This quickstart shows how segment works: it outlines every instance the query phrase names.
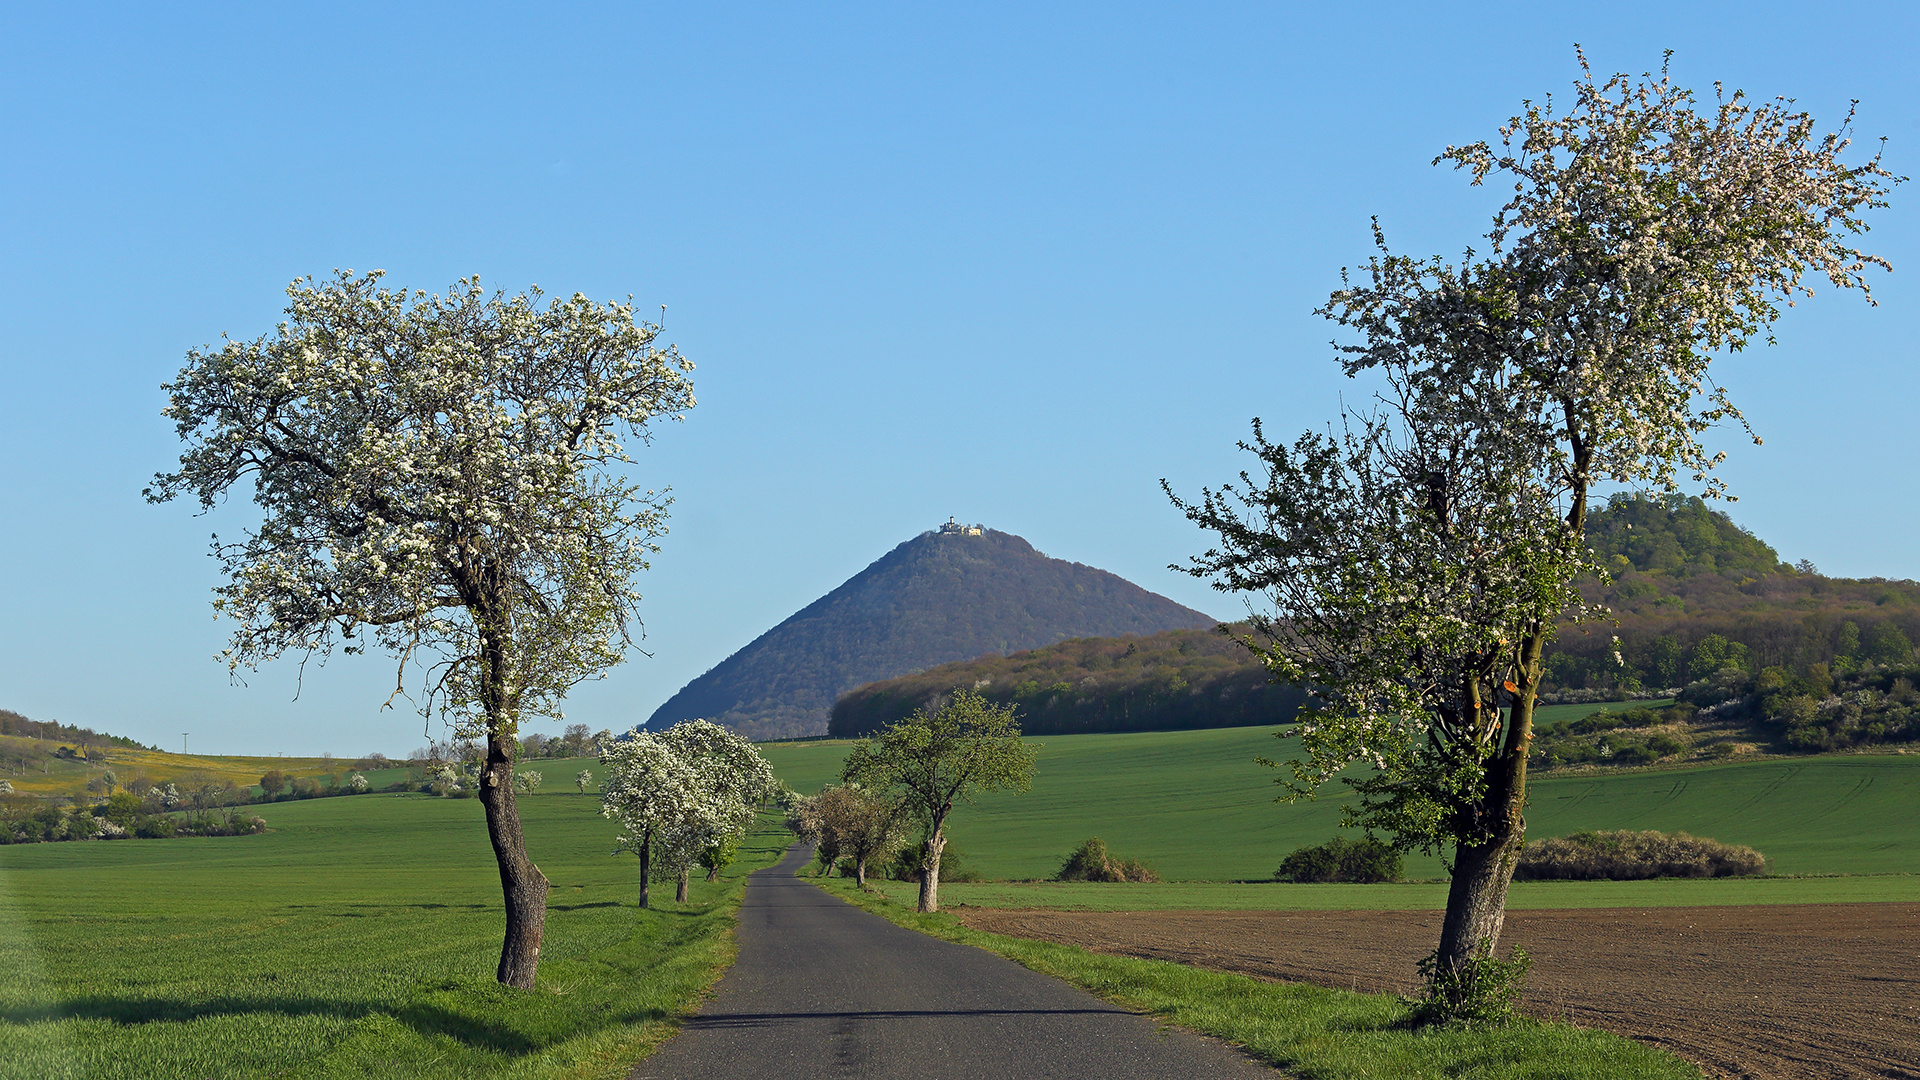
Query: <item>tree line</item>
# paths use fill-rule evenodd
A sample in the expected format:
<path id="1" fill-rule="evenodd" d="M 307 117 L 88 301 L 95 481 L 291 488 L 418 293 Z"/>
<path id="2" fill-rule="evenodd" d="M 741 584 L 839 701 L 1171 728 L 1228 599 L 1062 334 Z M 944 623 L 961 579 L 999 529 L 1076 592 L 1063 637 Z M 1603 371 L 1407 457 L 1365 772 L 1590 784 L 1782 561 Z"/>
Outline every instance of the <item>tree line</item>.
<path id="1" fill-rule="evenodd" d="M 856 737 L 880 730 L 938 702 L 958 688 L 976 690 L 988 702 L 1018 708 L 1024 733 L 1042 735 L 1121 731 L 1178 730 L 1285 723 L 1307 696 L 1298 687 L 1274 682 L 1265 668 L 1230 636 L 1213 630 L 1177 630 L 1139 637 L 1074 639 L 1006 656 L 986 656 L 860 687 L 835 702 L 829 731 L 837 737 Z M 1247 626 L 1230 627 L 1231 636 L 1247 633 Z"/>

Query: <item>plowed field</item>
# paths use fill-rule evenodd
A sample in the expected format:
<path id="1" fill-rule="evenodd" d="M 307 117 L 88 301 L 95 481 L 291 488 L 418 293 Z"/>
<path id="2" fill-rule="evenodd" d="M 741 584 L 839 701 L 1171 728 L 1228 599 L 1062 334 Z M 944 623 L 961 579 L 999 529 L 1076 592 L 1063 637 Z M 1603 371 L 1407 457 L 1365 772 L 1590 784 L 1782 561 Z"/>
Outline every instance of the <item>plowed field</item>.
<path id="1" fill-rule="evenodd" d="M 1602 1028 L 1669 1050 L 1698 1064 L 1711 1077 L 1784 1080 L 1920 1078 L 1920 902 L 1825 905 L 1511 911 L 1501 948 L 1518 943 L 1535 958 L 1524 1006 L 1533 1015 Z M 1071 943 L 1100 952 L 1175 962 L 1271 979 L 1301 980 L 1344 989 L 1402 993 L 1417 984 L 1416 963 L 1439 939 L 1439 911 L 1178 912 L 1085 912 L 958 909 L 962 922 L 978 930 Z"/>

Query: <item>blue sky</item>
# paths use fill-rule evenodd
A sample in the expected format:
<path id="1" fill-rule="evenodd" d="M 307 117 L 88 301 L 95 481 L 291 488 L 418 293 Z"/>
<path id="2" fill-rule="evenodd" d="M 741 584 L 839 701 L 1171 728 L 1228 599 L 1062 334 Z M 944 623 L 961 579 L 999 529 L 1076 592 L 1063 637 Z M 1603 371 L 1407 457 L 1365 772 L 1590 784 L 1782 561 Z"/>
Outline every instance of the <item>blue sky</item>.
<path id="1" fill-rule="evenodd" d="M 1578 41 L 1601 71 L 1651 69 L 1669 47 L 1681 82 L 1791 96 L 1829 125 L 1857 98 L 1862 141 L 1885 136 L 1894 172 L 1920 173 L 1920 78 L 1909 52 L 1920 31 L 1909 5 L 1625 4 L 1603 5 L 607 5 L 7 6 L 0 14 L 0 515 L 0 706 L 178 747 L 238 753 L 403 752 L 424 742 L 418 715 L 378 709 L 393 675 L 382 659 L 269 665 L 237 687 L 213 658 L 226 633 L 211 617 L 208 533 L 244 527 L 242 504 L 197 519 L 188 505 L 146 506 L 139 489 L 179 453 L 158 391 L 193 345 L 270 330 L 294 276 L 381 267 L 393 283 L 435 290 L 476 272 L 490 285 L 665 304 L 668 334 L 695 363 L 699 407 L 642 453 L 637 476 L 677 493 L 671 534 L 642 583 L 647 652 L 573 694 L 569 718 L 612 729 L 639 721 L 685 682 L 905 539 L 954 515 L 1025 536 L 1046 553 L 1105 568 L 1218 616 L 1237 604 L 1165 568 L 1205 543 L 1158 491 L 1219 482 L 1243 465 L 1233 445 L 1257 414 L 1280 436 L 1327 421 L 1345 391 L 1314 308 L 1368 249 L 1371 214 L 1404 252 L 1454 254 L 1484 228 L 1492 197 L 1428 162 L 1445 145 L 1485 138 L 1526 99 L 1567 91 Z M 1914 188 L 1874 218 L 1868 246 L 1896 263 L 1876 284 L 1879 308 L 1825 292 L 1781 321 L 1777 343 L 1716 367 L 1767 445 L 1725 437 L 1736 521 L 1828 573 L 1920 578 L 1911 422 L 1920 386 Z"/>

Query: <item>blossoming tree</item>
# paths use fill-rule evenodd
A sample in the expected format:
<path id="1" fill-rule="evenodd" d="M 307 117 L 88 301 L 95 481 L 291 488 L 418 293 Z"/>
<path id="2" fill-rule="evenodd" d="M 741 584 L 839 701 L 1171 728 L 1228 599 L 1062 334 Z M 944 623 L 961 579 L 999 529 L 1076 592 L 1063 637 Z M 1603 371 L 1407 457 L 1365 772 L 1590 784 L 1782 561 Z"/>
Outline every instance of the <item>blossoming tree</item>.
<path id="1" fill-rule="evenodd" d="M 242 542 L 213 544 L 229 581 L 216 590 L 215 610 L 238 623 L 225 657 L 232 670 L 291 653 L 307 658 L 379 647 L 397 659 L 395 697 L 413 683 L 422 713 L 445 715 L 460 736 L 486 739 L 478 786 L 505 896 L 506 933 L 496 977 L 521 989 L 535 984 L 548 883 L 526 852 L 511 782 L 517 731 L 526 717 L 557 716 L 566 690 L 622 661 L 638 596 L 630 583 L 664 531 L 666 499 L 625 479 L 629 442 L 647 442 L 653 420 L 678 417 L 694 404 L 686 363 L 628 303 L 487 294 L 474 277 L 439 295 L 385 288 L 378 273 L 347 272 L 327 281 L 295 280 L 285 322 L 258 340 L 190 351 L 165 408 L 186 445 L 178 471 L 158 475 L 146 494 L 155 503 L 190 493 L 206 511 L 245 484 L 264 515 Z"/>
<path id="2" fill-rule="evenodd" d="M 1314 687 L 1318 704 L 1300 713 L 1301 756 L 1291 763 L 1287 797 L 1309 796 L 1351 764 L 1368 764 L 1349 823 L 1389 832 L 1402 846 L 1453 852 L 1451 893 L 1428 992 L 1441 1016 L 1471 996 L 1501 934 L 1506 894 L 1524 835 L 1528 754 L 1545 650 L 1560 624 L 1594 618 L 1573 583 L 1595 567 L 1583 531 L 1594 484 L 1677 488 L 1686 478 L 1724 495 L 1703 435 L 1716 423 L 1744 421 L 1707 369 L 1714 357 L 1742 349 L 1821 275 L 1836 287 L 1866 290 L 1865 269 L 1885 262 L 1850 246 L 1863 210 L 1883 205 L 1895 179 L 1874 159 L 1845 164 L 1846 132 L 1816 137 L 1813 120 L 1782 102 L 1755 104 L 1736 93 L 1696 112 L 1694 96 L 1662 75 L 1595 81 L 1583 55 L 1572 110 L 1532 105 L 1501 130 L 1501 143 L 1449 148 L 1442 156 L 1480 181 L 1505 173 L 1514 191 L 1487 234 L 1488 253 L 1455 264 L 1391 255 L 1382 238 L 1364 277 L 1335 292 L 1321 313 L 1360 335 L 1342 348 L 1346 373 L 1381 379 L 1373 407 L 1346 413 L 1334 431 L 1272 444 L 1256 422 L 1250 449 L 1264 473 L 1175 504 L 1217 539 L 1188 569 L 1223 590 L 1263 596 L 1246 642 L 1278 678 Z"/>
<path id="3" fill-rule="evenodd" d="M 658 875 L 676 880 L 676 902 L 687 902 L 692 868 L 709 849 L 743 837 L 752 821 L 757 804 L 777 787 L 771 767 L 746 738 L 704 720 L 686 720 L 661 733 L 636 730 L 604 747 L 601 760 L 609 772 L 602 788 L 602 813 L 622 826 L 614 852 L 634 851 L 641 863 L 640 908 L 649 907 L 651 880 Z"/>

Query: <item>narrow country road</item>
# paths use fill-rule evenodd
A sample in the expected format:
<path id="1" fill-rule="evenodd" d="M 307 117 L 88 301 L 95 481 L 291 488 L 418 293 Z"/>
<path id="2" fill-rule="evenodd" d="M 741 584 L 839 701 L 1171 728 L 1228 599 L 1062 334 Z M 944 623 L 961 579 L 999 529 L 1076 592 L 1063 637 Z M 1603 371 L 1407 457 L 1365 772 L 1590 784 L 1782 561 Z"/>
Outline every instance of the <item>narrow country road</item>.
<path id="1" fill-rule="evenodd" d="M 796 846 L 778 865 L 752 874 L 739 915 L 739 959 L 721 980 L 715 996 L 674 1038 L 632 1072 L 629 1080 L 750 1080 L 754 1078 L 917 1078 L 1070 1080 L 1240 1078 L 1272 1080 L 1277 1074 L 1216 1041 L 1171 1029 L 982 950 L 929 938 L 848 905 L 793 875 L 811 853 Z"/>

